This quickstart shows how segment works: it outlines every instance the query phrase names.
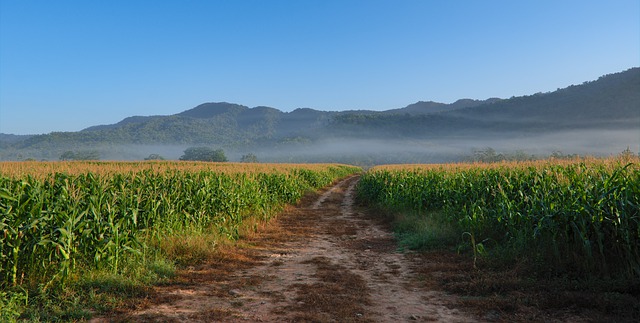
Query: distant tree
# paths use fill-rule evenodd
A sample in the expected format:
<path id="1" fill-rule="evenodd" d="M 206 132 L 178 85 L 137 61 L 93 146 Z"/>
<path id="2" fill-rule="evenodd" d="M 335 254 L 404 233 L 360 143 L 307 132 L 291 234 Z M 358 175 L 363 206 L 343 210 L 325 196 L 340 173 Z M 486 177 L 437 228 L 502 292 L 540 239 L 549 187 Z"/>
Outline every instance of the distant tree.
<path id="1" fill-rule="evenodd" d="M 516 151 L 510 159 L 512 160 L 519 161 L 524 161 L 535 160 L 535 156 L 533 155 L 527 154 L 525 151 L 521 150 L 516 150 Z"/>
<path id="2" fill-rule="evenodd" d="M 100 159 L 99 152 L 97 151 L 83 151 L 79 152 L 76 152 L 75 155 L 75 160 L 98 160 Z"/>
<path id="3" fill-rule="evenodd" d="M 186 161 L 197 161 L 220 162 L 226 162 L 227 159 L 223 150 L 219 149 L 214 150 L 214 149 L 207 147 L 190 147 L 185 150 L 183 155 L 178 159 Z"/>
<path id="4" fill-rule="evenodd" d="M 252 153 L 248 153 L 248 154 L 242 156 L 241 161 L 241 162 L 250 163 L 258 163 L 258 159 L 256 155 Z"/>
<path id="5" fill-rule="evenodd" d="M 166 159 L 162 156 L 158 154 L 151 154 L 147 157 L 143 159 L 146 160 L 164 160 Z"/>
<path id="6" fill-rule="evenodd" d="M 60 157 L 59 159 L 63 161 L 74 160 L 75 160 L 75 153 L 72 151 L 65 151 Z"/>
<path id="7" fill-rule="evenodd" d="M 558 150 L 554 150 L 549 157 L 552 158 L 558 159 L 562 159 L 566 157 L 565 156 L 562 152 L 563 151 Z"/>
<path id="8" fill-rule="evenodd" d="M 474 151 L 474 159 L 475 161 L 484 162 L 497 162 L 501 161 L 505 159 L 505 157 L 503 154 L 499 154 L 492 148 L 491 147 L 487 147 L 487 148 L 479 150 Z"/>
<path id="9" fill-rule="evenodd" d="M 75 160 L 98 160 L 100 159 L 99 152 L 97 151 L 85 151 L 77 152 L 69 151 L 65 151 L 60 157 L 59 159 L 64 161 Z"/>
<path id="10" fill-rule="evenodd" d="M 552 153 L 549 157 L 553 159 L 570 159 L 575 158 L 580 156 L 576 154 L 565 154 L 561 151 L 560 150 L 556 150 L 552 152 Z"/>

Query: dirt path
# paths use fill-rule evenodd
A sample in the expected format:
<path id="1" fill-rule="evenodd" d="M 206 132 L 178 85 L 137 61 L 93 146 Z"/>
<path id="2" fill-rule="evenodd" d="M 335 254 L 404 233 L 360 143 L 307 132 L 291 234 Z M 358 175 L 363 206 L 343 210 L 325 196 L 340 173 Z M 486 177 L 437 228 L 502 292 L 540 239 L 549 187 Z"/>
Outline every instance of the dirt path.
<path id="1" fill-rule="evenodd" d="M 138 310 L 121 316 L 117 320 L 152 322 L 207 322 L 214 321 L 281 322 L 285 321 L 342 322 L 394 322 L 411 321 L 473 322 L 473 317 L 453 308 L 455 298 L 435 289 L 421 271 L 426 264 L 416 255 L 397 252 L 397 245 L 386 225 L 365 214 L 365 210 L 354 206 L 354 188 L 359 177 L 351 177 L 339 183 L 319 196 L 308 198 L 297 207 L 290 208 L 243 245 L 221 253 L 220 257 L 204 265 L 180 272 L 176 282 L 166 286 L 157 287 L 153 297 L 146 301 Z"/>

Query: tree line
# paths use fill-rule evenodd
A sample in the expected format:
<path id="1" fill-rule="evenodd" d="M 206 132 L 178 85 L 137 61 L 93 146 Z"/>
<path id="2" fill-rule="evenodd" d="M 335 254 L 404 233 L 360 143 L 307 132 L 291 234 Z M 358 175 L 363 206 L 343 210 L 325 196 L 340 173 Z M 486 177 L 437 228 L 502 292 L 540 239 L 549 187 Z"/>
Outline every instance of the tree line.
<path id="1" fill-rule="evenodd" d="M 227 162 L 228 159 L 223 149 L 215 149 L 204 146 L 199 147 L 190 147 L 185 150 L 183 155 L 178 159 L 182 161 L 195 161 L 218 162 Z M 66 151 L 60 155 L 59 159 L 63 161 L 84 160 L 100 160 L 100 155 L 98 151 Z M 242 156 L 240 162 L 255 163 L 259 162 L 256 155 L 252 153 L 249 153 Z M 145 160 L 166 160 L 163 156 L 154 153 L 143 159 Z"/>

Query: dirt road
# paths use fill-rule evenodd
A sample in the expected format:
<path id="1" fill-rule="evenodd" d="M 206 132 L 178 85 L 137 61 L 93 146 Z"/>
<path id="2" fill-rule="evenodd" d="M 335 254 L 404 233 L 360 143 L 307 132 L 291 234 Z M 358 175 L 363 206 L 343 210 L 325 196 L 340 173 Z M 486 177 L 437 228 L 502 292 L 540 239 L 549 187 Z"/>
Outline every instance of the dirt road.
<path id="1" fill-rule="evenodd" d="M 137 310 L 121 316 L 117 320 L 152 322 L 208 322 L 212 321 L 282 322 L 290 321 L 301 322 L 388 322 L 417 321 L 472 322 L 474 318 L 454 308 L 455 298 L 433 288 L 432 278 L 425 277 L 418 269 L 427 265 L 416 255 L 398 252 L 396 243 L 386 224 L 367 214 L 365 209 L 354 206 L 354 188 L 359 177 L 350 177 L 321 194 L 306 198 L 299 206 L 290 208 L 255 235 L 235 248 L 221 252 L 220 257 L 196 268 L 181 271 L 175 283 L 155 288 L 154 295 Z"/>

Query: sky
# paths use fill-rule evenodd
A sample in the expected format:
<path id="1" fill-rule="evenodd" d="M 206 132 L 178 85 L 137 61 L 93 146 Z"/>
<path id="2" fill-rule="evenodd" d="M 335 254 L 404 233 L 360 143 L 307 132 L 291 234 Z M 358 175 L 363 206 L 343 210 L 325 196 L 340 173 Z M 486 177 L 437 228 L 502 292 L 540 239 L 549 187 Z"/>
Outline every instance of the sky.
<path id="1" fill-rule="evenodd" d="M 21 134 L 41 134 L 56 131 L 77 131 L 93 125 L 112 124 L 132 115 L 171 115 L 207 102 L 229 102 L 249 106 L 270 106 L 287 112 L 301 107 L 327 111 L 354 109 L 386 110 L 403 107 L 418 101 L 450 103 L 462 98 L 485 99 L 494 97 L 505 98 L 555 90 L 640 66 L 640 0 L 487 0 L 483 1 L 467 0 L 334 0 L 134 1 L 124 0 L 96 1 L 0 0 L 0 133 Z"/>

